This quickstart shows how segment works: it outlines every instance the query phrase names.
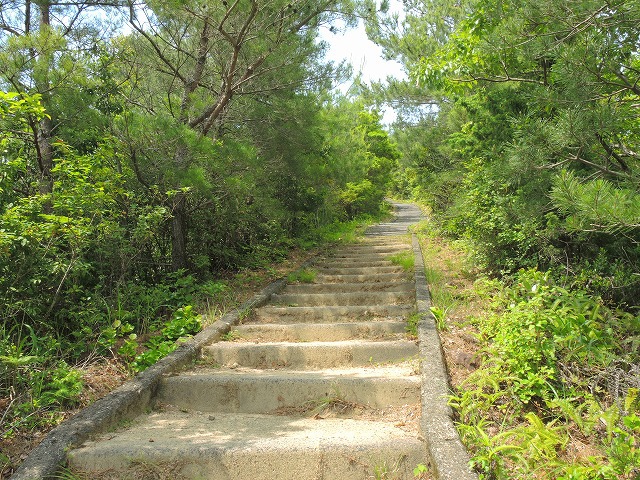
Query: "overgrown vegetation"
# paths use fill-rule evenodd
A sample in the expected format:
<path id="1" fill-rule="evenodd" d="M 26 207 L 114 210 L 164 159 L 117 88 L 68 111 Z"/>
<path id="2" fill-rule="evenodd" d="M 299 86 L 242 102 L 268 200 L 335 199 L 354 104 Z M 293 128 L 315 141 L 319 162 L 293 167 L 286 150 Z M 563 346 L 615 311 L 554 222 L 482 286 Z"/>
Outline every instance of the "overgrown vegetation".
<path id="1" fill-rule="evenodd" d="M 515 283 L 505 287 L 496 282 L 492 293 L 493 313 L 477 322 L 484 346 L 481 351 L 482 364 L 466 381 L 463 387 L 451 400 L 461 416 L 460 432 L 474 453 L 473 464 L 485 477 L 506 478 L 530 478 L 534 476 L 569 479 L 606 478 L 633 478 L 638 475 L 640 466 L 640 404 L 638 400 L 640 327 L 632 314 L 607 308 L 600 299 L 580 290 L 569 290 L 556 284 L 549 275 L 535 270 L 523 270 L 517 275 Z"/>
<path id="2" fill-rule="evenodd" d="M 312 269 L 304 268 L 306 269 L 301 269 L 294 272 L 288 275 L 287 280 L 290 283 L 313 283 L 317 275 L 317 271 Z"/>
<path id="3" fill-rule="evenodd" d="M 438 309 L 448 311 L 441 334 L 455 394 L 449 400 L 459 414 L 459 430 L 473 457 L 472 464 L 483 478 L 565 478 L 569 479 L 636 478 L 638 466 L 638 347 L 640 331 L 632 314 L 605 306 L 602 300 L 583 291 L 571 291 L 553 281 L 551 274 L 523 269 L 511 283 L 466 271 L 461 246 L 434 235 L 433 227 L 419 230 L 425 253 L 427 269 L 435 273 L 430 287 Z"/>
<path id="4" fill-rule="evenodd" d="M 409 272 L 413 272 L 415 258 L 414 257 L 413 251 L 404 251 L 389 256 L 388 259 L 395 265 L 402 267 L 405 271 Z"/>

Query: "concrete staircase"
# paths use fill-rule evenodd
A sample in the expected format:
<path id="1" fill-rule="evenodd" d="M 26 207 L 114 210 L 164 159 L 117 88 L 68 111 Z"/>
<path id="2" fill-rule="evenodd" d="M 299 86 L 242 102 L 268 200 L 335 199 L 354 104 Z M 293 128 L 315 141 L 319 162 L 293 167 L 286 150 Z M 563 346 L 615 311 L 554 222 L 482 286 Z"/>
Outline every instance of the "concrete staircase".
<path id="1" fill-rule="evenodd" d="M 401 235 L 412 220 L 400 215 L 402 221 L 379 227 L 358 244 L 345 246 L 320 259 L 311 267 L 317 274 L 312 284 L 290 284 L 226 336 L 227 340 L 205 346 L 199 362 L 191 369 L 163 378 L 155 399 L 155 409 L 114 431 L 102 435 L 68 453 L 71 469 L 88 473 L 91 479 L 153 478 L 231 480 L 301 480 L 414 479 L 413 470 L 419 463 L 427 463 L 425 445 L 419 434 L 421 410 L 421 381 L 417 342 L 405 335 L 406 318 L 415 310 L 415 288 L 412 275 L 390 261 L 391 254 L 412 250 L 409 236 Z"/>

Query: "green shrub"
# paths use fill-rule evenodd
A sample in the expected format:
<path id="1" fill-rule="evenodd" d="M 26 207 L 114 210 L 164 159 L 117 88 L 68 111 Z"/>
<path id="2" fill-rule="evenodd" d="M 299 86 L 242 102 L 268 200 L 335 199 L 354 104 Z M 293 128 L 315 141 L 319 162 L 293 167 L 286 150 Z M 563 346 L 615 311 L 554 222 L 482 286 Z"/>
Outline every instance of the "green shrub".
<path id="1" fill-rule="evenodd" d="M 137 354 L 131 363 L 132 369 L 137 372 L 142 371 L 173 351 L 177 346 L 177 342 L 181 339 L 194 335 L 202 329 L 201 317 L 193 312 L 192 306 L 188 305 L 175 311 L 171 319 L 165 323 L 159 335 L 153 337 L 144 344 L 145 350 L 141 353 Z"/>
<path id="2" fill-rule="evenodd" d="M 317 271 L 310 269 L 302 269 L 294 272 L 288 275 L 287 280 L 290 283 L 313 283 L 317 275 Z"/>
<path id="3" fill-rule="evenodd" d="M 472 373 L 450 402 L 460 413 L 459 432 L 473 453 L 473 464 L 484 478 L 508 479 L 523 478 L 604 479 L 631 478 L 640 472 L 638 405 L 637 389 L 630 387 L 630 374 L 619 370 L 616 361 L 632 365 L 640 360 L 638 350 L 628 351 L 625 342 L 638 337 L 637 327 L 627 314 L 620 314 L 607 308 L 600 299 L 580 290 L 570 290 L 555 284 L 551 273 L 528 270 L 519 272 L 511 286 L 506 286 L 497 294 L 494 304 L 495 312 L 477 323 L 486 343 L 481 351 L 482 365 Z M 574 435 L 585 437 L 602 455 L 580 460 L 579 464 L 570 464 L 563 455 Z M 603 386 L 600 379 L 603 375 L 617 378 L 621 384 L 613 390 L 607 381 Z"/>
<path id="4" fill-rule="evenodd" d="M 352 219 L 359 215 L 366 214 L 375 214 L 379 212 L 384 196 L 384 191 L 377 187 L 370 181 L 366 179 L 356 183 L 349 182 L 339 196 L 340 202 L 346 213 L 348 219 Z"/>

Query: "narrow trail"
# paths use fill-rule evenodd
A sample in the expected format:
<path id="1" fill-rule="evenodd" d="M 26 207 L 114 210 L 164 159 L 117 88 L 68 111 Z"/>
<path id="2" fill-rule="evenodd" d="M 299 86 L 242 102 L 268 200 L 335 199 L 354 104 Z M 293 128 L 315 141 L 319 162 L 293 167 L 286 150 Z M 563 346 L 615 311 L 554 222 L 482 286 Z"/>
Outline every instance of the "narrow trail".
<path id="1" fill-rule="evenodd" d="M 206 346 L 196 366 L 162 379 L 152 412 L 139 417 L 126 427 L 103 435 L 69 453 L 70 465 L 97 478 L 143 478 L 149 468 L 165 473 L 165 478 L 240 479 L 357 479 L 380 478 L 410 479 L 417 464 L 425 463 L 426 449 L 419 432 L 421 382 L 416 341 L 405 338 L 406 317 L 415 310 L 415 289 L 411 274 L 390 260 L 395 253 L 412 252 L 407 226 L 418 218 L 420 213 L 403 206 L 397 209 L 396 221 L 371 228 L 361 243 L 341 247 L 314 263 L 315 281 L 309 284 L 291 284 L 256 311 L 223 340 Z"/>

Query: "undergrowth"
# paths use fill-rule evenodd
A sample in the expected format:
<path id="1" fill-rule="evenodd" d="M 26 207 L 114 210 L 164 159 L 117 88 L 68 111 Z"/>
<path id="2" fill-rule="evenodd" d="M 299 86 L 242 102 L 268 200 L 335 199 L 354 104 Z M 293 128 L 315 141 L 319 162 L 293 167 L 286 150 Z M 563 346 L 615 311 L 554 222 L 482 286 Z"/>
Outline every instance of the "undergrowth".
<path id="1" fill-rule="evenodd" d="M 290 283 L 303 283 L 308 284 L 314 282 L 318 272 L 312 269 L 304 268 L 306 269 L 301 269 L 294 272 L 288 275 L 287 280 Z"/>
<path id="2" fill-rule="evenodd" d="M 464 244 L 445 241 L 431 223 L 425 221 L 415 229 L 424 246 L 425 270 L 432 298 L 432 310 L 445 342 L 453 342 L 457 334 L 459 343 L 452 343 L 448 367 L 456 381 L 449 404 L 456 410 L 458 430 L 471 455 L 471 464 L 481 479 L 499 480 L 540 478 L 562 480 L 637 480 L 640 476 L 640 320 L 628 307 L 624 312 L 581 288 L 569 288 L 552 273 L 534 269 L 522 270 L 514 278 L 492 279 L 476 274 L 464 261 Z M 458 367 L 455 356 L 473 336 L 473 366 Z"/>
<path id="3" fill-rule="evenodd" d="M 477 322 L 483 340 L 482 363 L 449 400 L 460 416 L 458 428 L 463 440 L 473 453 L 472 464 L 484 479 L 553 478 L 560 480 L 614 479 L 640 479 L 640 319 L 631 314 L 607 307 L 600 299 L 580 290 L 570 290 L 556 283 L 550 273 L 523 269 L 511 285 L 506 286 L 496 282 L 483 282 L 482 290 L 493 298 L 492 312 Z"/>

